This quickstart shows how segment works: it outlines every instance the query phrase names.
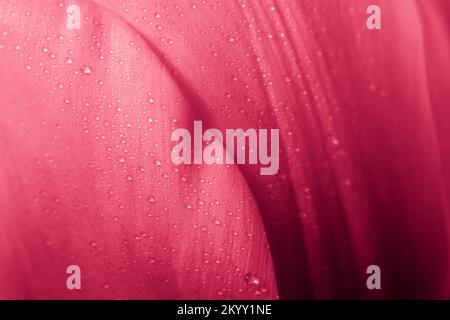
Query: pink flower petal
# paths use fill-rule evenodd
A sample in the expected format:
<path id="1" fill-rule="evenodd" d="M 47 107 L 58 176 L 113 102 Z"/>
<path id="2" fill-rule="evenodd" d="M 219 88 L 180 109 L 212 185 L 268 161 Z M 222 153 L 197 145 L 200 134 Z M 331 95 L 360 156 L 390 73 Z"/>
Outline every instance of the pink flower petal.
<path id="1" fill-rule="evenodd" d="M 80 29 L 66 28 L 66 3 L 59 1 L 0 0 L 0 298 L 131 299 L 418 298 L 448 298 L 450 144 L 449 101 L 449 6 L 447 0 L 341 1 L 191 1 L 72 1 L 82 9 Z M 280 128 L 280 173 L 262 177 L 257 166 L 172 165 L 170 133 L 177 128 L 192 128 L 193 120 L 201 120 L 207 128 Z M 383 28 L 375 31 L 366 29 L 367 6 L 379 1 L 383 14 Z M 382 267 L 382 291 L 366 289 L 366 267 L 372 264 Z M 82 291 L 66 289 L 66 268 L 74 263 L 82 269 Z"/>

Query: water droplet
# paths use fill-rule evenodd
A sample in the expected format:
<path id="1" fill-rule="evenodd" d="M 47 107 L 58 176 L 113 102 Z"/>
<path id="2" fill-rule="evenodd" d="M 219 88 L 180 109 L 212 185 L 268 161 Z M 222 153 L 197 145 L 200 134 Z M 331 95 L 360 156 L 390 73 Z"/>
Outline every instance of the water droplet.
<path id="1" fill-rule="evenodd" d="M 84 65 L 80 67 L 80 69 L 83 74 L 88 75 L 92 74 L 92 70 L 91 67 Z"/>
<path id="2" fill-rule="evenodd" d="M 251 273 L 247 273 L 244 277 L 245 282 L 249 285 L 251 285 L 256 286 L 260 284 L 260 280 L 253 274 Z"/>
<path id="3" fill-rule="evenodd" d="M 339 140 L 336 138 L 332 138 L 331 143 L 332 141 L 332 144 L 336 146 L 339 145 Z"/>

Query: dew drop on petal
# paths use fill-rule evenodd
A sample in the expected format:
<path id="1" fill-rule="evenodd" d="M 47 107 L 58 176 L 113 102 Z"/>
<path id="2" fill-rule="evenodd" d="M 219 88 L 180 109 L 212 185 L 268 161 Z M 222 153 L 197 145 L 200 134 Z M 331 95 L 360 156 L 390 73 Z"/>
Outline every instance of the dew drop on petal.
<path id="1" fill-rule="evenodd" d="M 260 284 L 260 280 L 253 274 L 251 273 L 247 273 L 244 277 L 245 282 L 249 285 L 258 285 Z"/>
<path id="2" fill-rule="evenodd" d="M 83 74 L 88 75 L 92 74 L 92 70 L 91 67 L 84 65 L 80 67 L 80 69 Z"/>

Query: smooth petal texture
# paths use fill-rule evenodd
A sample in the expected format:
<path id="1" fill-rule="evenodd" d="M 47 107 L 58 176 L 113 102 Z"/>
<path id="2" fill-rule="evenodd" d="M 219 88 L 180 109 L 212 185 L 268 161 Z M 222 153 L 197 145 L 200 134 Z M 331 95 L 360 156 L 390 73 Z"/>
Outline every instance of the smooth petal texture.
<path id="1" fill-rule="evenodd" d="M 182 299 L 365 298 L 447 298 L 449 293 L 448 253 L 450 159 L 449 130 L 449 6 L 446 1 L 382 0 L 383 30 L 371 31 L 366 28 L 366 8 L 375 1 L 358 0 L 250 1 L 74 1 L 82 11 L 81 30 L 67 30 L 65 1 L 0 1 L 0 162 L 0 298 L 103 298 Z M 170 160 L 171 132 L 178 127 L 192 129 L 193 120 L 202 120 L 206 128 L 279 128 L 281 133 L 280 174 L 262 177 L 257 166 L 173 165 Z M 382 266 L 383 291 L 369 291 L 366 287 L 366 268 L 373 263 Z M 74 263 L 82 268 L 82 291 L 69 291 L 66 287 L 66 267 Z"/>

